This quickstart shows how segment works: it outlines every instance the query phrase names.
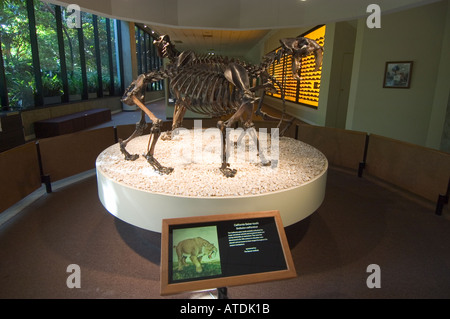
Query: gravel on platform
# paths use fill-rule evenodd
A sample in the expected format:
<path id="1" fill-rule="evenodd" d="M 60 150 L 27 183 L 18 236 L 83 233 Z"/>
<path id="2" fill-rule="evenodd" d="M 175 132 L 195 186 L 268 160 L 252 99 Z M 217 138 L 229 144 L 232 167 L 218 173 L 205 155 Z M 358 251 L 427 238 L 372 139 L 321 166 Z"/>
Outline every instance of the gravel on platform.
<path id="1" fill-rule="evenodd" d="M 120 151 L 119 145 L 115 144 L 105 150 L 98 156 L 96 165 L 105 175 L 116 181 L 135 188 L 154 193 L 193 197 L 208 197 L 243 196 L 256 195 L 298 187 L 314 179 L 323 173 L 328 167 L 327 159 L 322 153 L 310 145 L 294 139 L 285 137 L 278 138 L 260 134 L 261 153 L 272 162 L 268 165 L 262 165 L 260 157 L 257 153 L 254 141 L 247 132 L 244 139 L 237 143 L 240 131 L 231 132 L 230 139 L 235 141 L 226 144 L 233 146 L 229 148 L 229 158 L 230 168 L 238 170 L 233 178 L 226 178 L 220 170 L 222 154 L 222 138 L 218 129 L 196 130 L 184 129 L 170 140 L 159 139 L 156 145 L 154 156 L 163 166 L 174 168 L 173 173 L 166 175 L 162 175 L 155 171 L 143 155 L 146 151 L 149 139 L 149 135 L 138 137 L 129 142 L 127 149 L 130 154 L 140 154 L 139 158 L 134 161 L 126 161 Z"/>

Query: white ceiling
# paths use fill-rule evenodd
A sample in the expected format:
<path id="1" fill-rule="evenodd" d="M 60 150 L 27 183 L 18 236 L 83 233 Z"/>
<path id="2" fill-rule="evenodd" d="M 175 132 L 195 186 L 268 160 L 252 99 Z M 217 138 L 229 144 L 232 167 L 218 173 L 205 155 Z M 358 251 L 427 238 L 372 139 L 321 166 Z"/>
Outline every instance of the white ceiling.
<path id="1" fill-rule="evenodd" d="M 374 3 L 379 5 L 383 15 L 438 1 L 440 0 L 296 0 L 96 0 L 72 0 L 68 1 L 46 0 L 49 2 L 66 6 L 73 3 L 77 4 L 85 11 L 108 17 L 131 21 L 148 26 L 159 34 L 168 34 L 175 43 L 178 50 L 192 49 L 198 52 L 207 52 L 212 50 L 219 54 L 234 56 L 243 56 L 253 47 L 273 30 L 285 28 L 304 28 L 332 22 L 352 20 L 369 16 L 367 9 L 368 5 Z"/>
<path id="2" fill-rule="evenodd" d="M 149 25 L 148 28 L 154 31 L 159 35 L 165 34 L 169 35 L 176 48 L 179 52 L 186 50 L 192 50 L 199 53 L 212 53 L 225 56 L 236 57 L 243 57 L 262 39 L 270 33 L 270 30 L 246 30 L 242 31 L 238 30 L 195 29 L 191 29 L 177 28 L 157 25 L 153 26 Z M 142 24 L 138 25 L 142 27 L 146 26 Z"/>

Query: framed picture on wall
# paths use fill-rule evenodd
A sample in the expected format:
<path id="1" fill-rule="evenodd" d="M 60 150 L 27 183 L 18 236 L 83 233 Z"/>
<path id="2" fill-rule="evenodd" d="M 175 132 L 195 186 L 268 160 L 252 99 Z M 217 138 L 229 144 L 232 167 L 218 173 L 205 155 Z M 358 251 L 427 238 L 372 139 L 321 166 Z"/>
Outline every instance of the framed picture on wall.
<path id="1" fill-rule="evenodd" d="M 410 88 L 411 76 L 412 72 L 413 62 L 411 61 L 404 61 L 400 62 L 386 62 L 384 79 L 383 86 L 385 88 Z"/>

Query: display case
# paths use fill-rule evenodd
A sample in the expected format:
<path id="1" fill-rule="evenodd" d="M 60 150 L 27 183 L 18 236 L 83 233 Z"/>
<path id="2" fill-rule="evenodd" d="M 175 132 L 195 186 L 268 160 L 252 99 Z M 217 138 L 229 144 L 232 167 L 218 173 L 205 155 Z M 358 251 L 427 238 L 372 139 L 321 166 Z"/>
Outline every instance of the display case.
<path id="1" fill-rule="evenodd" d="M 319 103 L 320 83 L 321 83 L 322 67 L 315 71 L 315 59 L 313 55 L 309 55 L 301 60 L 301 68 L 300 81 L 294 78 L 291 71 L 292 59 L 292 55 L 281 56 L 280 63 L 276 62 L 269 68 L 269 74 L 275 77 L 277 80 L 285 89 L 284 93 L 286 102 L 287 101 L 305 105 L 312 107 L 317 108 Z M 326 26 L 324 25 L 316 28 L 300 36 L 302 36 L 316 41 L 320 45 L 324 47 Z M 270 96 L 281 99 L 281 92 L 275 93 L 266 93 Z M 281 47 L 274 50 L 277 51 L 281 49 Z"/>

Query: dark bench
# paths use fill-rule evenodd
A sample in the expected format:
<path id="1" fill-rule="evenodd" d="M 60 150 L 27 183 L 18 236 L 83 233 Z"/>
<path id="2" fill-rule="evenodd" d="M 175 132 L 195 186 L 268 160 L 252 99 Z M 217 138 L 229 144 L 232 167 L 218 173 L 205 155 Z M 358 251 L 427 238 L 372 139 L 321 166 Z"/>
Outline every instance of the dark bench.
<path id="1" fill-rule="evenodd" d="M 34 127 L 36 138 L 44 138 L 77 132 L 106 122 L 111 121 L 111 110 L 107 108 L 102 108 L 100 109 L 93 109 L 45 120 L 38 121 L 34 123 Z"/>
<path id="2" fill-rule="evenodd" d="M 2 112 L 0 115 L 0 152 L 2 152 L 23 144 L 25 143 L 24 131 L 23 126 L 21 115 L 19 112 Z"/>

